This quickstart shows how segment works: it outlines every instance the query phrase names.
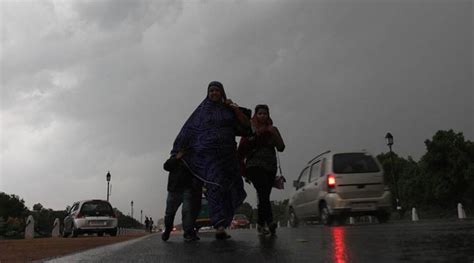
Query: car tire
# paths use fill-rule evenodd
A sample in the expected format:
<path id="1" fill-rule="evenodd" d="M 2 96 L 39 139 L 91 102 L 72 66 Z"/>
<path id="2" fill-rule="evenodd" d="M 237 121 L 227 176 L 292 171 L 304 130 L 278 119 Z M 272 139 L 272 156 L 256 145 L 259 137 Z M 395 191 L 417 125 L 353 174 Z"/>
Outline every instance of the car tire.
<path id="1" fill-rule="evenodd" d="M 326 204 L 322 204 L 320 208 L 320 215 L 321 223 L 327 226 L 331 226 L 332 225 L 334 220 L 334 216 L 330 214 L 329 210 Z"/>
<path id="2" fill-rule="evenodd" d="M 74 238 L 78 237 L 79 233 L 77 228 L 74 226 L 73 225 L 72 232 L 72 237 L 74 237 Z"/>
<path id="3" fill-rule="evenodd" d="M 297 216 L 296 215 L 292 209 L 291 208 L 289 215 L 289 222 L 291 227 L 296 228 L 297 228 L 299 223 L 298 220 Z"/>
<path id="4" fill-rule="evenodd" d="M 110 233 L 111 236 L 117 236 L 117 232 L 118 232 L 117 228 L 114 228 Z"/>
<path id="5" fill-rule="evenodd" d="M 104 232 L 99 232 L 96 234 L 100 237 L 104 236 Z"/>
<path id="6" fill-rule="evenodd" d="M 384 211 L 382 212 L 377 213 L 376 217 L 379 223 L 384 224 L 382 223 L 387 223 L 389 221 L 390 217 L 390 213 Z"/>
<path id="7" fill-rule="evenodd" d="M 63 231 L 62 236 L 63 238 L 67 238 L 71 233 L 67 232 L 64 230 Z"/>

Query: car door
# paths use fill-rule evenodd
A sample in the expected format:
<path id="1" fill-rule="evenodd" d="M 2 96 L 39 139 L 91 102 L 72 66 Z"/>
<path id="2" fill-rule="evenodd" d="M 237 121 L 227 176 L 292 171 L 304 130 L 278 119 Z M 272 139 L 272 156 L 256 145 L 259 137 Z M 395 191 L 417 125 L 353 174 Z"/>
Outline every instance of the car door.
<path id="1" fill-rule="evenodd" d="M 308 166 L 301 172 L 295 186 L 297 191 L 293 194 L 292 199 L 292 206 L 294 210 L 294 211 L 298 217 L 304 217 L 305 215 L 304 204 L 305 206 L 304 197 L 305 186 L 307 186 L 310 167 Z"/>
<path id="2" fill-rule="evenodd" d="M 73 221 L 73 216 L 75 212 L 78 209 L 79 203 L 74 203 L 69 211 L 68 215 L 65 217 L 64 222 L 64 231 L 66 232 L 70 232 L 72 231 Z"/>
<path id="3" fill-rule="evenodd" d="M 310 171 L 309 182 L 306 187 L 304 192 L 305 198 L 305 202 L 306 204 L 304 208 L 309 216 L 319 216 L 319 205 L 321 185 L 323 181 L 320 179 L 322 171 L 321 170 L 322 164 L 322 160 L 318 160 L 312 164 Z"/>

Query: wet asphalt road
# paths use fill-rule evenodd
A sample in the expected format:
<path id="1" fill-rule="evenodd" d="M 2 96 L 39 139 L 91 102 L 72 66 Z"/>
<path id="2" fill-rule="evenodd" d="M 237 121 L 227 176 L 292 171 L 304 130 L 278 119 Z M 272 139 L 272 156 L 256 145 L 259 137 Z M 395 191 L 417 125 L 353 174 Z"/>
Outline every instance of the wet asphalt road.
<path id="1" fill-rule="evenodd" d="M 349 226 L 326 227 L 318 225 L 295 228 L 279 228 L 277 237 L 270 237 L 260 238 L 254 230 L 234 230 L 229 232 L 233 237 L 225 241 L 216 241 L 212 232 L 200 234 L 201 240 L 193 243 L 184 243 L 181 235 L 173 234 L 168 242 L 162 242 L 160 234 L 150 235 L 130 243 L 124 243 L 96 249 L 54 260 L 56 262 L 238 262 L 242 263 L 255 262 L 466 262 L 470 263 L 474 262 L 474 221 L 446 221 L 412 222 L 381 224 L 368 224 Z"/>

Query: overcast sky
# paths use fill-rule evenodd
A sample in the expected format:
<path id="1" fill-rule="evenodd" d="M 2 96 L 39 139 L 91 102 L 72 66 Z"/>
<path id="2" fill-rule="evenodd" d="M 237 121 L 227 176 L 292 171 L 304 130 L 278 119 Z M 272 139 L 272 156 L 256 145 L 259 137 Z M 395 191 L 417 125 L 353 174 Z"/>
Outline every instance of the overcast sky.
<path id="1" fill-rule="evenodd" d="M 63 209 L 77 200 L 106 197 L 106 172 L 112 173 L 112 204 L 127 214 L 133 199 L 137 220 L 141 209 L 156 219 L 164 215 L 167 175 L 161 166 L 168 156 L 175 137 L 186 119 L 206 95 L 207 84 L 213 79 L 223 82 L 228 97 L 240 105 L 252 108 L 259 103 L 268 103 L 275 124 L 280 130 L 287 146 L 281 157 L 283 172 L 289 182 L 285 191 L 273 190 L 272 199 L 281 200 L 288 197 L 293 190 L 290 186 L 308 160 L 326 149 L 366 149 L 375 154 L 387 151 L 384 136 L 389 130 L 395 137 L 394 151 L 405 157 L 411 155 L 417 160 L 425 153 L 424 141 L 441 129 L 453 129 L 474 140 L 473 35 L 473 1 L 388 1 L 178 1 L 172 0 L 116 1 L 33 1 L 1 1 L 1 22 L 0 191 L 22 197 L 29 208 L 38 201 L 48 208 Z M 248 202 L 256 204 L 255 190 L 247 185 Z"/>

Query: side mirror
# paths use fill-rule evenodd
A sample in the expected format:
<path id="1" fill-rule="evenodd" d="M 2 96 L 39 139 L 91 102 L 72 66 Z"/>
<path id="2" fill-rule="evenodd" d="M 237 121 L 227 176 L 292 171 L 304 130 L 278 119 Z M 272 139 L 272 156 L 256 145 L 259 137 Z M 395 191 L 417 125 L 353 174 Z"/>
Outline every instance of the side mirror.
<path id="1" fill-rule="evenodd" d="M 298 180 L 294 180 L 293 183 L 293 187 L 298 188 L 299 184 L 299 181 Z"/>
<path id="2" fill-rule="evenodd" d="M 297 180 L 293 181 L 293 186 L 297 189 L 298 189 L 305 186 L 305 182 L 299 181 L 295 181 Z"/>

